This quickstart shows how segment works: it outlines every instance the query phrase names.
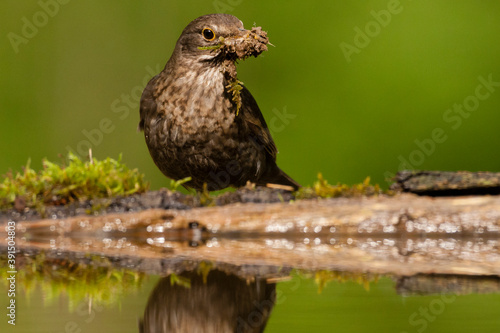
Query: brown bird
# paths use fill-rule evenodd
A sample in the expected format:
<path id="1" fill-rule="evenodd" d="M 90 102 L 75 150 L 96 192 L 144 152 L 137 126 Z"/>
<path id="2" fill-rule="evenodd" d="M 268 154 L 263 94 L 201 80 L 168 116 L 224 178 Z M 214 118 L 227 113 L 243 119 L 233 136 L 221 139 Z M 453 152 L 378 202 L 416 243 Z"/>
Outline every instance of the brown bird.
<path id="1" fill-rule="evenodd" d="M 184 186 L 200 190 L 206 182 L 208 190 L 219 190 L 229 186 L 240 187 L 249 181 L 258 185 L 279 184 L 297 189 L 301 186 L 280 169 L 276 163 L 277 149 L 258 105 L 248 90 L 237 79 L 235 61 L 258 55 L 267 49 L 268 40 L 267 33 L 258 26 L 246 31 L 238 18 L 227 14 L 212 14 L 199 17 L 187 25 L 177 42 L 173 53 L 162 72 L 151 79 L 141 96 L 139 129 L 144 131 L 147 145 L 154 162 L 166 176 L 175 180 L 192 177 Z"/>

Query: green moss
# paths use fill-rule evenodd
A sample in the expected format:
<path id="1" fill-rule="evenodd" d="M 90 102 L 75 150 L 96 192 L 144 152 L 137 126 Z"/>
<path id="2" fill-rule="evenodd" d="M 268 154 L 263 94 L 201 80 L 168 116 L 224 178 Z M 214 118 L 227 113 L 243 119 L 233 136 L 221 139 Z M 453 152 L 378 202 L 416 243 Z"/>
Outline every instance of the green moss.
<path id="1" fill-rule="evenodd" d="M 219 49 L 224 45 L 222 44 L 219 44 L 211 46 L 198 47 L 199 50 L 214 50 Z"/>
<path id="2" fill-rule="evenodd" d="M 43 209 L 44 205 L 62 205 L 75 201 L 118 196 L 126 196 L 147 191 L 149 185 L 144 179 L 144 175 L 139 173 L 137 169 L 131 170 L 121 162 L 121 156 L 116 160 L 109 158 L 102 160 L 93 159 L 85 162 L 70 152 L 67 158 L 67 165 L 61 165 L 51 162 L 46 159 L 43 160 L 43 169 L 37 172 L 30 167 L 30 160 L 21 172 L 14 174 L 10 172 L 1 179 L 0 186 L 0 209 L 9 209 L 17 206 Z"/>
<path id="3" fill-rule="evenodd" d="M 216 197 L 211 195 L 210 191 L 208 191 L 207 185 L 205 182 L 203 185 L 203 190 L 196 193 L 199 200 L 201 206 L 208 207 L 215 206 L 216 203 L 215 200 Z"/>
<path id="4" fill-rule="evenodd" d="M 332 185 L 328 183 L 328 181 L 324 179 L 320 172 L 318 175 L 318 180 L 310 187 L 303 187 L 296 191 L 295 195 L 297 199 L 327 198 L 338 197 L 348 197 L 369 196 L 382 194 L 383 192 L 377 184 L 374 185 L 370 184 L 370 177 L 366 178 L 363 183 L 357 184 L 350 186 L 343 184 Z"/>
<path id="5" fill-rule="evenodd" d="M 170 186 L 170 190 L 174 192 L 178 190 L 179 187 L 188 182 L 192 180 L 192 178 L 191 177 L 187 177 L 182 179 L 176 181 L 176 180 L 171 179 Z"/>
<path id="6" fill-rule="evenodd" d="M 21 210 L 25 207 L 37 209 L 43 216 L 46 205 L 64 205 L 72 202 L 99 199 L 91 211 L 100 211 L 103 207 L 111 202 L 110 198 L 146 192 L 150 186 L 136 168 L 131 170 L 121 162 L 121 154 L 117 161 L 109 157 L 103 160 L 93 159 L 89 161 L 83 161 L 70 152 L 65 163 L 57 164 L 44 159 L 42 170 L 36 171 L 31 168 L 29 160 L 22 172 L 8 172 L 0 181 L 0 210 L 5 210 L 13 208 Z M 351 186 L 343 184 L 331 185 L 319 172 L 317 181 L 311 187 L 304 187 L 295 192 L 296 200 L 304 199 L 367 196 L 390 193 L 382 191 L 379 186 L 370 184 L 369 177 L 362 183 Z M 214 206 L 217 195 L 226 191 L 210 193 L 205 186 L 204 190 L 196 193 L 201 206 Z M 190 181 L 190 177 L 176 181 L 172 180 L 170 186 L 171 190 L 175 191 L 183 184 Z"/>
<path id="7" fill-rule="evenodd" d="M 228 85 L 226 87 L 228 92 L 232 95 L 232 99 L 233 103 L 235 103 L 237 110 L 236 108 L 236 113 L 237 117 L 239 115 L 239 111 L 241 108 L 242 103 L 241 98 L 241 91 L 243 88 L 243 82 L 240 81 L 236 79 L 235 79 L 231 81 L 230 81 Z"/>
<path id="8" fill-rule="evenodd" d="M 210 46 L 206 46 L 198 47 L 199 50 L 214 50 L 219 49 L 225 45 L 225 38 L 221 36 L 220 36 L 218 40 L 219 40 L 219 43 L 215 45 Z"/>

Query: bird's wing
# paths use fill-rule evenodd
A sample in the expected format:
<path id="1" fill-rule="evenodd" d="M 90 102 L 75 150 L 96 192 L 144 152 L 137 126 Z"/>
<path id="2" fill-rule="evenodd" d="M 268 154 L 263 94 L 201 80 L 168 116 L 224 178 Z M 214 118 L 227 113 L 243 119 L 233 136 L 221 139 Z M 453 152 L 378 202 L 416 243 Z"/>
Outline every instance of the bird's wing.
<path id="1" fill-rule="evenodd" d="M 252 139 L 256 141 L 256 143 L 261 144 L 275 161 L 278 150 L 277 149 L 264 118 L 254 98 L 246 87 L 243 86 L 243 88 L 240 93 L 242 101 L 241 108 L 238 115 L 247 123 L 252 133 Z"/>
<path id="2" fill-rule="evenodd" d="M 155 88 L 155 83 L 157 79 L 158 75 L 150 80 L 143 92 L 141 97 L 140 104 L 140 121 L 138 127 L 140 131 L 144 130 L 144 123 L 146 118 L 148 114 L 155 114 L 157 109 L 157 104 L 154 97 L 153 93 Z"/>

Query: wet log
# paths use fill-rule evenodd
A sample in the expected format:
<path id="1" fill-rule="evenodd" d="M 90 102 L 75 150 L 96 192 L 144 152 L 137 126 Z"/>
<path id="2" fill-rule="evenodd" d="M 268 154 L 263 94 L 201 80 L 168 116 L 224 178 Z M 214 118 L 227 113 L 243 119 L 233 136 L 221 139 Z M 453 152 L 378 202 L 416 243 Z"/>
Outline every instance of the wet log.
<path id="1" fill-rule="evenodd" d="M 16 222 L 21 246 L 112 256 L 173 261 L 209 261 L 239 266 L 260 265 L 313 270 L 331 270 L 408 276 L 421 273 L 430 274 L 490 275 L 500 276 L 500 196 L 439 197 L 435 198 L 404 194 L 392 197 L 382 196 L 374 197 L 304 200 L 288 203 L 260 204 L 231 204 L 226 206 L 176 210 L 153 209 L 135 213 L 112 214 L 92 217 L 74 217 L 58 220 L 49 219 L 30 222 Z"/>
<path id="2" fill-rule="evenodd" d="M 139 212 L 110 214 L 95 216 L 79 216 L 62 219 L 49 219 L 17 222 L 17 229 L 31 234 L 52 233 L 61 235 L 71 233 L 75 235 L 84 233 L 105 236 L 120 234 L 149 235 L 159 232 L 166 235 L 170 233 L 174 239 L 189 237 L 193 234 L 223 235 L 240 234 L 283 235 L 302 234 L 328 234 L 358 236 L 388 235 L 425 236 L 433 235 L 444 236 L 475 236 L 490 235 L 496 237 L 500 234 L 500 196 L 439 197 L 435 198 L 404 194 L 391 197 L 387 196 L 307 200 L 285 203 L 261 204 L 252 203 L 242 204 L 234 204 L 218 207 L 206 207 L 187 210 L 165 209 L 152 209 Z"/>

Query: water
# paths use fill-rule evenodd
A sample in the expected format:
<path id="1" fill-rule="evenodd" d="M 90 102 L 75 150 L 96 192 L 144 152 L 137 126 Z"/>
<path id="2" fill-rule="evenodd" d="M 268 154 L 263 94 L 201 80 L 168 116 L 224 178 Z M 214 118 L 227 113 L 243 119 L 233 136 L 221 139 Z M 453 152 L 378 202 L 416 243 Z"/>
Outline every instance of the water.
<path id="1" fill-rule="evenodd" d="M 378 282 L 370 284 L 369 290 L 355 281 L 339 282 L 331 282 L 319 294 L 317 285 L 313 280 L 296 277 L 286 282 L 281 282 L 276 285 L 277 301 L 270 314 L 265 332 L 331 332 L 336 331 L 359 332 L 498 332 L 500 328 L 499 304 L 500 298 L 498 294 L 479 295 L 475 294 L 464 295 L 400 296 L 394 290 L 395 283 L 389 278 L 381 278 Z M 140 288 L 126 295 L 117 303 L 105 306 L 92 305 L 88 300 L 82 300 L 70 311 L 70 295 L 63 293 L 55 299 L 48 300 L 45 292 L 38 288 L 28 295 L 23 292 L 17 297 L 19 304 L 15 328 L 7 326 L 4 321 L 0 324 L 3 332 L 97 332 L 101 331 L 122 332 L 138 332 L 138 320 L 143 317 L 151 292 L 161 279 L 156 276 L 150 276 Z M 189 300 L 198 303 L 205 303 L 207 307 L 213 307 L 217 299 L 212 298 Z M 249 323 L 259 322 L 262 312 L 257 311 L 253 317 L 245 317 Z M 228 309 L 219 309 L 221 318 Z"/>
<path id="2" fill-rule="evenodd" d="M 311 212 L 301 207 L 311 203 L 301 201 L 288 205 L 266 205 L 266 210 L 250 204 L 176 211 L 150 210 L 142 212 L 15 222 L 15 251 L 10 254 L 15 264 L 7 260 L 9 238 L 0 239 L 1 280 L 5 285 L 4 318 L 0 323 L 1 332 L 199 332 L 399 332 L 500 332 L 500 245 L 495 204 L 466 210 L 463 214 L 442 214 L 433 219 L 427 217 L 425 207 L 406 214 L 404 198 L 398 197 L 383 205 L 379 199 L 354 201 L 353 207 L 341 199 L 316 201 L 318 207 Z M 451 207 L 478 204 L 478 199 L 452 199 L 444 202 Z M 412 208 L 423 202 L 444 209 L 435 199 L 413 199 Z M 15 300 L 15 309 L 6 308 Z"/>
<path id="3" fill-rule="evenodd" d="M 407 276 L 376 273 L 377 262 L 381 266 L 383 253 L 393 253 L 385 259 L 385 267 L 393 265 L 393 271 L 408 271 L 408 262 L 397 261 L 408 256 L 409 248 L 400 248 L 410 243 L 417 257 L 414 262 L 415 267 L 426 267 L 418 257 L 430 254 L 427 258 L 444 256 L 435 249 L 446 249 L 452 268 L 445 265 L 446 260 L 432 261 L 436 272 L 457 269 L 457 258 L 491 252 L 492 240 L 477 239 L 424 239 L 402 242 L 367 239 L 337 240 L 331 245 L 328 237 L 315 242 L 304 238 L 280 239 L 263 238 L 243 239 L 212 238 L 199 242 L 171 241 L 161 246 L 123 238 L 113 241 L 102 239 L 91 241 L 87 239 L 41 239 L 22 247 L 16 258 L 16 326 L 9 325 L 5 317 L 0 324 L 1 332 L 139 332 L 141 324 L 145 332 L 162 332 L 161 328 L 170 325 L 169 332 L 219 332 L 258 331 L 264 327 L 266 332 L 476 332 L 500 332 L 500 281 L 498 277 L 466 274 L 411 274 Z M 351 263 L 354 270 L 319 269 L 330 257 L 332 267 L 346 259 L 348 253 L 359 261 Z M 282 256 L 282 262 L 296 262 L 296 266 L 277 264 L 275 251 Z M 371 251 L 379 256 L 366 262 L 362 260 Z M 393 254 L 399 243 L 401 255 Z M 304 261 L 303 251 L 313 259 Z M 369 248 L 370 243 L 375 250 L 360 252 Z M 3 268 L 2 281 L 8 276 Z M 60 246 L 50 249 L 58 241 Z M 97 244 L 105 244 L 96 251 Z"/>

